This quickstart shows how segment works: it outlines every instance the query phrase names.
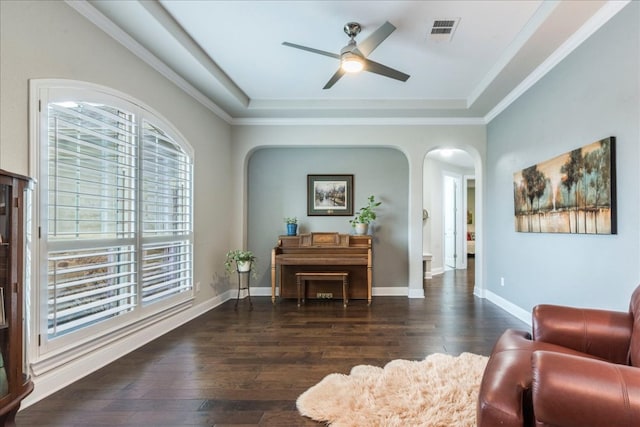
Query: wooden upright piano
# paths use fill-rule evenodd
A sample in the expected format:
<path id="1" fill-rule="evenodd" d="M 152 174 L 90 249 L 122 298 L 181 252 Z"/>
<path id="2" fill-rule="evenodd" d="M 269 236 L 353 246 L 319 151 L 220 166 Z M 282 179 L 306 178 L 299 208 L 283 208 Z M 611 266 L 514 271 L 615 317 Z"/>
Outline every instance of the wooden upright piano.
<path id="1" fill-rule="evenodd" d="M 271 267 L 272 302 L 275 303 L 277 285 L 280 290 L 280 297 L 289 298 L 296 298 L 297 294 L 296 277 L 296 272 L 319 272 L 342 271 L 349 273 L 349 299 L 366 299 L 370 305 L 372 297 L 372 236 L 351 235 L 334 232 L 317 232 L 295 236 L 280 236 L 277 245 L 272 249 Z M 309 295 L 314 295 L 314 292 L 321 290 L 320 286 L 326 286 L 326 282 L 322 283 L 315 283 L 311 281 L 307 288 Z"/>

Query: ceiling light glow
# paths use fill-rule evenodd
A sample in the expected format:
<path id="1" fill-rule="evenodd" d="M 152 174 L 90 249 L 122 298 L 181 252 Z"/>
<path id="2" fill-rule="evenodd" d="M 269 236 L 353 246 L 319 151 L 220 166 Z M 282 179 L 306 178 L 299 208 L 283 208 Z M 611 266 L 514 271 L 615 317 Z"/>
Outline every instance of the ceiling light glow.
<path id="1" fill-rule="evenodd" d="M 361 57 L 355 54 L 350 52 L 345 52 L 347 53 L 342 54 L 341 61 L 341 66 L 344 71 L 350 73 L 354 73 L 362 71 L 364 65 Z"/>

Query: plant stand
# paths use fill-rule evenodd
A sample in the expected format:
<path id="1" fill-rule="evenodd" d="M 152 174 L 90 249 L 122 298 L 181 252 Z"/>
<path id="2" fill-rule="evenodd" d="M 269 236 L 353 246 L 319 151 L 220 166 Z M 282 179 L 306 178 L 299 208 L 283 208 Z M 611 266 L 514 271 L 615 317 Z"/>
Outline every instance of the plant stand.
<path id="1" fill-rule="evenodd" d="M 237 310 L 241 290 L 247 290 L 250 307 L 252 311 L 253 307 L 250 294 L 250 278 L 251 268 L 247 271 L 243 271 L 237 270 L 238 278 L 238 287 L 237 296 L 234 308 L 234 310 Z"/>

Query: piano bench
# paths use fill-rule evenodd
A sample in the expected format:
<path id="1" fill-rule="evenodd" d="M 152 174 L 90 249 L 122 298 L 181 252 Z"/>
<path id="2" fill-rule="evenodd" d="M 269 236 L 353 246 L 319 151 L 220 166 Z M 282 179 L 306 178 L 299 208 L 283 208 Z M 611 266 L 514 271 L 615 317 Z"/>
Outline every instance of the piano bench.
<path id="1" fill-rule="evenodd" d="M 343 300 L 343 306 L 347 308 L 348 300 L 348 290 L 349 282 L 348 280 L 349 272 L 335 272 L 296 272 L 297 292 L 297 303 L 299 308 L 301 301 L 304 303 L 306 293 L 305 288 L 307 280 L 324 281 L 335 281 L 342 280 Z"/>

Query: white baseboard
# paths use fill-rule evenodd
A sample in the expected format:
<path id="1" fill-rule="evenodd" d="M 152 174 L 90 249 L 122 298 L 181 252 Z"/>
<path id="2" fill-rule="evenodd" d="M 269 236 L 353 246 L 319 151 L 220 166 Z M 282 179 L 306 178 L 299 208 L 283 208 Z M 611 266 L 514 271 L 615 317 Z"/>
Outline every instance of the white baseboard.
<path id="1" fill-rule="evenodd" d="M 444 273 L 444 269 L 443 267 L 439 267 L 437 268 L 433 268 L 431 272 L 432 276 L 440 275 Z"/>
<path id="2" fill-rule="evenodd" d="M 372 296 L 409 296 L 409 290 L 407 286 L 400 286 L 398 287 L 372 287 Z"/>
<path id="3" fill-rule="evenodd" d="M 507 312 L 525 323 L 530 326 L 532 325 L 531 313 L 525 310 L 505 299 L 494 293 L 486 289 L 482 291 L 482 295 L 477 295 L 487 299 L 491 302 L 495 304 Z"/>
<path id="4" fill-rule="evenodd" d="M 409 288 L 408 291 L 408 298 L 423 299 L 425 298 L 424 288 L 415 289 L 413 288 Z"/>

